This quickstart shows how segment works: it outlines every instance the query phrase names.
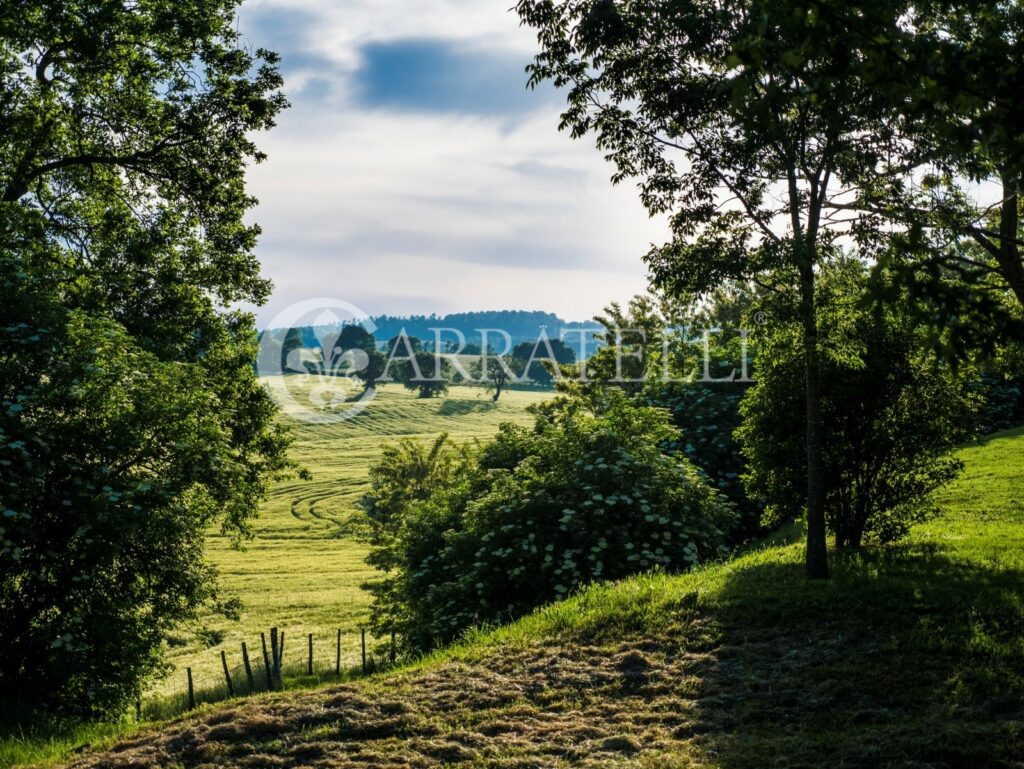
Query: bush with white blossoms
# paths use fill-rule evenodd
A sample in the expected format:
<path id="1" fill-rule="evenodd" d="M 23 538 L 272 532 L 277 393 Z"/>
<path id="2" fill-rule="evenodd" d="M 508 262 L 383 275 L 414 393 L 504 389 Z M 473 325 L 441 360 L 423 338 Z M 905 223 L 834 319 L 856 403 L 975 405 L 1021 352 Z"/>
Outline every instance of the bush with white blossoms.
<path id="1" fill-rule="evenodd" d="M 562 397 L 537 409 L 534 429 L 504 424 L 495 440 L 483 447 L 433 452 L 450 470 L 435 477 L 444 479 L 403 507 L 400 516 L 380 514 L 380 501 L 370 496 L 368 509 L 378 511 L 378 529 L 371 561 L 387 569 L 385 580 L 375 583 L 374 620 L 379 630 L 396 629 L 411 649 L 428 649 L 453 640 L 469 627 L 509 621 L 594 581 L 618 579 L 649 570 L 681 571 L 722 555 L 736 516 L 728 500 L 713 490 L 684 456 L 663 453 L 659 446 L 671 445 L 676 433 L 665 411 L 632 405 L 620 392 L 606 392 L 596 398 Z M 392 459 L 387 468 L 376 467 L 377 481 L 385 470 L 391 482 L 411 474 Z M 459 467 L 451 470 L 451 456 L 459 456 Z"/>

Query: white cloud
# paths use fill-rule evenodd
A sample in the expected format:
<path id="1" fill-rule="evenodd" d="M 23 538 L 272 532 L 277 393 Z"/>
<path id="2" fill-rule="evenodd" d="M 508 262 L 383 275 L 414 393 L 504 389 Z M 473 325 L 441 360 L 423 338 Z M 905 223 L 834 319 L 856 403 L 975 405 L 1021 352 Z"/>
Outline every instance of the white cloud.
<path id="1" fill-rule="evenodd" d="M 608 180 L 612 171 L 588 140 L 574 142 L 557 131 L 558 107 L 539 98 L 536 110 L 518 115 L 497 116 L 369 110 L 350 98 L 359 45 L 367 41 L 410 37 L 466 40 L 520 50 L 525 64 L 532 51 L 532 36 L 507 9 L 509 0 L 400 2 L 375 0 L 333 4 L 311 0 L 256 0 L 243 6 L 243 33 L 247 13 L 297 9 L 292 26 L 259 24 L 254 44 L 283 50 L 287 72 L 289 49 L 308 39 L 318 54 L 343 66 L 330 74 L 330 98 L 298 99 L 274 131 L 257 139 L 270 159 L 250 172 L 250 189 L 262 202 L 253 216 L 265 230 L 259 251 L 266 273 L 277 286 L 271 303 L 258 314 L 264 322 L 286 305 L 316 296 L 337 296 L 374 313 L 408 314 L 483 309 L 544 309 L 574 320 L 588 317 L 613 299 L 623 300 L 646 287 L 645 271 L 640 258 L 651 242 L 665 239 L 665 225 L 648 220 L 631 185 L 613 188 Z"/>
<path id="2" fill-rule="evenodd" d="M 518 51 L 528 56 L 534 52 L 536 38 L 533 31 L 520 25 L 518 16 L 511 9 L 512 0 L 348 0 L 341 2 L 326 0 L 248 0 L 242 8 L 243 27 L 248 16 L 266 14 L 278 16 L 292 14 L 315 18 L 317 24 L 308 26 L 304 41 L 309 50 L 328 60 L 352 69 L 358 66 L 358 49 L 367 43 L 414 38 L 441 38 L 464 43 L 483 50 L 498 48 Z"/>

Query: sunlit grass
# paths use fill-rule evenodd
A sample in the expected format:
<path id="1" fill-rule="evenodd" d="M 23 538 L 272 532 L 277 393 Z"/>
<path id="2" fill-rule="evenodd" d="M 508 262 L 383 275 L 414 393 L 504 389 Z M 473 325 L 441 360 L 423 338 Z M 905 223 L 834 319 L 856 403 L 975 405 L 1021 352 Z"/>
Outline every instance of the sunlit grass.
<path id="1" fill-rule="evenodd" d="M 628 638 L 663 653 L 710 657 L 683 697 L 695 739 L 683 739 L 657 760 L 664 766 L 711 766 L 736 768 L 832 766 L 837 755 L 850 766 L 1003 766 L 1007 757 L 1024 755 L 1024 733 L 1018 718 L 1024 693 L 1024 432 L 1018 429 L 961 450 L 967 471 L 938 498 L 942 516 L 921 527 L 902 545 L 832 555 L 833 580 L 809 583 L 803 576 L 799 531 L 782 534 L 731 559 L 681 576 L 654 574 L 590 588 L 506 627 L 472 632 L 462 644 L 365 682 L 368 696 L 393 695 L 406 682 L 461 661 L 492 667 L 518 648 L 572 658 L 579 644 L 608 649 Z M 219 553 L 227 579 L 264 596 L 251 604 L 237 629 L 223 623 L 227 645 L 273 620 L 287 631 L 286 654 L 290 689 L 314 688 L 333 681 L 333 630 L 350 616 L 342 679 L 358 677 L 357 603 L 345 613 L 345 589 L 353 590 L 359 558 L 340 555 L 356 549 L 346 535 L 325 536 L 320 515 L 305 521 L 312 530 L 299 535 L 304 521 L 290 511 L 306 487 L 287 483 L 274 495 L 258 544 L 276 568 L 264 570 L 229 549 Z M 473 393 L 460 431 L 439 411 L 442 402 L 417 402 L 397 392 L 382 400 L 379 418 L 410 434 L 433 438 L 440 423 L 460 438 L 489 432 L 498 420 L 527 418 L 519 410 L 528 398 L 516 395 L 497 409 L 477 412 Z M 85 730 L 50 741 L 42 733 L 0 742 L 0 764 L 61 761 L 82 741 L 101 748 L 115 735 L 133 727 L 128 723 Z M 367 422 L 325 439 L 316 427 L 301 431 L 300 455 L 326 490 L 341 463 L 312 461 L 328 446 L 380 447 Z M 178 651 L 179 661 L 212 659 L 209 699 L 221 698 L 218 649 Z M 304 676 L 305 627 L 318 628 L 319 675 Z M 151 700 L 151 717 L 171 717 L 181 705 L 167 695 Z M 485 718 L 513 720 L 522 703 L 516 698 L 507 711 L 491 711 Z M 451 728 L 445 713 L 429 713 L 439 729 Z M 328 610 L 314 601 L 319 592 L 332 596 Z M 402 742 L 388 743 L 396 761 L 402 758 Z M 334 577 L 308 573 L 313 565 Z M 340 528 L 350 520 L 342 515 L 333 519 Z M 294 734 L 297 744 L 316 735 Z M 258 633 L 249 645 L 258 657 Z"/>
<path id="2" fill-rule="evenodd" d="M 428 441 L 445 431 L 458 440 L 487 439 L 493 435 L 501 422 L 532 423 L 526 407 L 550 397 L 550 393 L 513 391 L 504 393 L 497 403 L 481 388 L 453 387 L 448 397 L 424 400 L 396 385 L 381 386 L 373 403 L 354 419 L 333 424 L 310 424 L 285 418 L 296 434 L 293 457 L 313 475 L 311 480 L 292 479 L 279 484 L 264 507 L 256 527 L 256 539 L 237 551 L 224 536 L 210 535 L 209 557 L 220 570 L 225 591 L 242 599 L 243 609 L 239 623 L 211 615 L 200 622 L 221 642 L 208 646 L 193 628 L 183 628 L 173 636 L 167 655 L 176 670 L 154 690 L 155 701 L 146 703 L 146 711 L 161 712 L 168 697 L 180 699 L 185 690 L 185 667 L 192 667 L 195 686 L 215 695 L 226 688 L 219 651 L 226 650 L 235 678 L 242 677 L 241 642 L 247 643 L 253 668 L 263 669 L 260 635 L 274 625 L 286 633 L 284 665 L 306 670 L 308 634 L 314 633 L 314 671 L 325 674 L 335 671 L 336 631 L 342 629 L 342 667 L 360 664 L 359 625 L 368 618 L 368 595 L 359 586 L 376 575 L 364 560 L 368 549 L 359 539 L 359 501 L 368 488 L 368 470 L 386 444 L 408 437 Z"/>

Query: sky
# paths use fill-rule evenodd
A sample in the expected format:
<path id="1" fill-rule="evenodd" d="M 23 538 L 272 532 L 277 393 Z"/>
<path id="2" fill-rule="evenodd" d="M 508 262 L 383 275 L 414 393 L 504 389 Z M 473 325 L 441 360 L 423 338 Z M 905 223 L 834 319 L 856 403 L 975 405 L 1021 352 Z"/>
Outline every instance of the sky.
<path id="1" fill-rule="evenodd" d="M 611 168 L 589 138 L 576 141 L 556 130 L 564 97 L 549 86 L 528 92 L 524 69 L 538 48 L 533 31 L 520 25 L 509 0 L 245 0 L 239 14 L 239 29 L 249 45 L 277 51 L 282 57 L 285 92 L 292 104 L 272 131 L 256 138 L 270 159 L 249 171 L 248 187 L 261 202 L 251 216 L 264 230 L 257 252 L 275 288 L 271 301 L 255 311 L 261 327 L 295 304 L 322 296 L 343 300 L 372 315 L 444 314 L 457 311 L 517 309 L 553 311 L 568 320 L 587 320 L 612 300 L 625 301 L 647 287 L 641 256 L 668 236 L 664 223 L 648 219 L 633 184 L 610 185 Z"/>

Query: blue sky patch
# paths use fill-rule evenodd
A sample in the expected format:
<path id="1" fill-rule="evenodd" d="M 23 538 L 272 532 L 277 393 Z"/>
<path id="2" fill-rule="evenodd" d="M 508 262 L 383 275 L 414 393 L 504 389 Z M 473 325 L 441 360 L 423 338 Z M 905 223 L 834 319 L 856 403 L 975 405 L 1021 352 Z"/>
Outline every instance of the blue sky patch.
<path id="1" fill-rule="evenodd" d="M 527 75 L 524 70 L 530 59 L 508 53 L 492 54 L 485 51 L 470 50 L 448 41 L 431 39 L 370 43 L 361 49 L 363 67 L 355 74 L 359 101 L 366 107 L 433 112 L 447 112 L 492 115 L 514 114 L 536 109 L 540 103 L 553 97 L 553 93 L 530 92 L 526 89 Z"/>

